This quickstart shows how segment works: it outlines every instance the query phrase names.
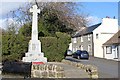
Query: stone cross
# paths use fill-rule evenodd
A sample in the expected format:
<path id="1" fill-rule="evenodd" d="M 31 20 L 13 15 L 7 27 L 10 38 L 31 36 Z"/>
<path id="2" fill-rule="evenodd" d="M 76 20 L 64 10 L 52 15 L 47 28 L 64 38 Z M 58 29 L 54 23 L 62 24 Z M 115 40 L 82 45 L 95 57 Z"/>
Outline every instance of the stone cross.
<path id="1" fill-rule="evenodd" d="M 33 13 L 32 22 L 32 31 L 31 40 L 29 42 L 29 46 L 28 51 L 29 52 L 25 53 L 25 57 L 23 57 L 22 61 L 25 62 L 41 62 L 46 63 L 47 62 L 47 58 L 43 56 L 45 55 L 43 54 L 45 53 L 41 52 L 41 43 L 38 39 L 38 25 L 37 27 L 38 23 L 38 20 L 37 22 L 38 16 L 37 16 L 39 12 L 40 14 L 40 9 L 37 9 L 37 6 L 35 5 L 30 9 L 30 13 L 31 11 Z"/>
<path id="2" fill-rule="evenodd" d="M 32 33 L 31 37 L 32 35 L 31 39 L 34 40 L 38 40 L 38 25 L 37 27 L 38 24 L 38 20 L 37 22 L 38 16 L 37 16 L 39 12 L 40 14 L 40 9 L 37 9 L 37 6 L 35 5 L 30 9 L 30 13 L 31 11 L 33 13 L 32 22 Z"/>

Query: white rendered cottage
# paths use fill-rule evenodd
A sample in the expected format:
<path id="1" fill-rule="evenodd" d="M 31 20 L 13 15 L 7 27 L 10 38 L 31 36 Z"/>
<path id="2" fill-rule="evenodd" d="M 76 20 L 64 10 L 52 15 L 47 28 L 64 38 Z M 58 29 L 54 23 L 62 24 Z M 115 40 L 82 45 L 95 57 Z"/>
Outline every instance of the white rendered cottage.
<path id="1" fill-rule="evenodd" d="M 117 33 L 106 42 L 103 44 L 104 52 L 104 58 L 109 59 L 115 60 L 118 61 L 120 56 L 120 29 Z"/>
<path id="2" fill-rule="evenodd" d="M 103 18 L 102 21 L 101 25 L 98 27 L 93 31 L 93 35 L 94 49 L 94 56 L 97 57 L 103 58 L 104 57 L 103 53 L 103 49 L 102 45 L 114 35 L 118 30 L 118 20 L 116 19 L 107 18 Z"/>

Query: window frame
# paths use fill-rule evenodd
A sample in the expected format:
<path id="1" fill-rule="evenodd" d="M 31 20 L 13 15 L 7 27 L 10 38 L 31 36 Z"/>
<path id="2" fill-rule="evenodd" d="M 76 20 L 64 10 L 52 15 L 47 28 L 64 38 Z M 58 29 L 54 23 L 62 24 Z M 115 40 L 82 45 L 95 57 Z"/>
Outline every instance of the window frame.
<path id="1" fill-rule="evenodd" d="M 82 44 L 80 49 L 83 50 L 83 46 Z"/>
<path id="2" fill-rule="evenodd" d="M 75 38 L 77 37 L 73 38 L 73 43 L 77 43 L 77 38 Z"/>
<path id="3" fill-rule="evenodd" d="M 96 35 L 96 39 L 98 39 L 99 38 L 99 34 L 97 33 Z"/>
<path id="4" fill-rule="evenodd" d="M 112 46 L 106 46 L 106 54 L 112 54 Z M 109 52 L 108 49 L 108 48 L 110 48 Z"/>
<path id="5" fill-rule="evenodd" d="M 88 36 L 88 41 L 90 41 L 91 37 L 91 35 L 89 33 L 88 35 L 87 38 Z"/>
<path id="6" fill-rule="evenodd" d="M 81 41 L 82 43 L 83 41 L 83 36 L 80 37 Z"/>
<path id="7" fill-rule="evenodd" d="M 89 44 L 88 47 L 88 52 L 91 52 L 91 44 Z"/>

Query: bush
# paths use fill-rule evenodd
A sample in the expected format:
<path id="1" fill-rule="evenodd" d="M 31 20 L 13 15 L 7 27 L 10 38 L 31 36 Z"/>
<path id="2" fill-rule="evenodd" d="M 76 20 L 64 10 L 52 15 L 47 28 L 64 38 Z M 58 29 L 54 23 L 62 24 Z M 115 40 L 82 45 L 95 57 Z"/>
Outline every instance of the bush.
<path id="1" fill-rule="evenodd" d="M 23 54 L 26 52 L 27 52 L 28 45 L 29 39 L 25 38 L 24 36 L 16 34 L 14 35 L 5 34 L 7 35 L 3 35 L 2 38 L 2 59 L 3 61 L 7 59 L 10 60 L 20 60 L 21 59 Z"/>
<path id="2" fill-rule="evenodd" d="M 48 60 L 48 61 L 52 62 L 53 61 L 60 61 L 64 58 L 64 54 L 66 50 L 68 47 L 68 45 L 70 41 L 70 36 L 65 33 L 57 32 L 56 35 L 56 37 L 42 37 L 40 38 L 42 45 L 42 50 L 47 58 Z"/>
<path id="3" fill-rule="evenodd" d="M 60 61 L 64 58 L 64 54 L 66 50 L 68 47 L 68 45 L 70 41 L 70 36 L 68 34 L 59 32 L 56 32 L 56 36 L 54 37 L 40 37 L 40 39 L 42 46 L 42 53 L 43 51 L 46 57 L 47 57 L 48 61 L 52 62 L 53 61 Z M 21 60 L 24 53 L 25 54 L 28 50 L 28 43 L 30 38 L 27 38 L 22 35 L 21 35 L 15 34 L 17 35 L 3 35 L 2 40 L 3 38 L 2 45 L 2 59 L 3 61 L 7 59 L 8 60 Z"/>

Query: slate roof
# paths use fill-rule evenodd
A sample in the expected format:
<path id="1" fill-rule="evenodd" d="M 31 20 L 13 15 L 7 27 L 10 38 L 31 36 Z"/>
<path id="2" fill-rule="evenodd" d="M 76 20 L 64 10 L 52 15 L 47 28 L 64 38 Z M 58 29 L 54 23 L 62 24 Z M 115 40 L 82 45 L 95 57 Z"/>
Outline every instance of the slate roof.
<path id="1" fill-rule="evenodd" d="M 100 23 L 89 27 L 87 27 L 81 31 L 80 31 L 76 34 L 72 37 L 77 37 L 88 34 L 92 33 L 94 29 L 95 29 L 102 24 Z"/>
<path id="2" fill-rule="evenodd" d="M 108 41 L 103 44 L 104 45 L 109 45 L 116 44 L 120 44 L 120 29 L 114 36 L 113 34 L 113 38 L 112 36 Z"/>

